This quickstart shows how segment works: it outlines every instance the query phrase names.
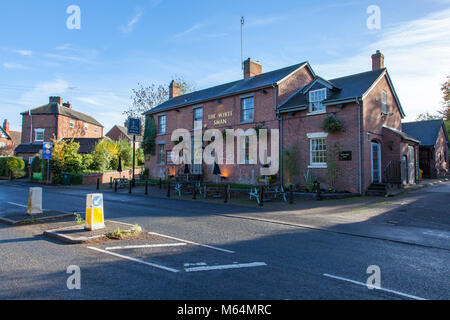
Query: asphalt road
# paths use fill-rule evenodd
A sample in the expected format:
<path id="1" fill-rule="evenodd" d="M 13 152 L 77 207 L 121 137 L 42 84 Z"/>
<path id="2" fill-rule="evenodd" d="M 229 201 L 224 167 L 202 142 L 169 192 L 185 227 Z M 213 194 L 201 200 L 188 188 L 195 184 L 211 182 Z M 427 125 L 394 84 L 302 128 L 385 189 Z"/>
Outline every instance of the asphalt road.
<path id="1" fill-rule="evenodd" d="M 115 251 L 119 256 L 91 249 L 86 245 L 66 245 L 45 238 L 38 226 L 12 227 L 0 224 L 0 299 L 250 299 L 450 299 L 450 251 L 353 236 L 232 217 L 232 214 L 250 214 L 254 209 L 228 205 L 211 204 L 173 199 L 131 198 L 126 195 L 105 194 L 105 211 L 107 219 L 141 225 L 145 230 L 178 238 L 177 243 L 187 240 L 214 247 L 210 248 L 189 243 L 182 247 L 128 249 Z M 84 212 L 86 192 L 52 188 L 44 189 L 44 209 Z M 0 183 L 0 213 L 26 203 L 28 190 L 22 186 Z M 69 265 L 78 265 L 81 271 L 81 290 L 69 290 L 65 284 L 69 276 L 66 272 Z M 381 273 L 381 289 L 369 290 L 365 284 L 370 275 L 366 273 L 368 266 L 379 266 Z M 428 188 L 427 193 L 432 198 L 437 192 L 450 193 L 448 184 L 442 187 Z M 195 272 L 186 272 L 186 268 L 204 266 L 215 268 Z M 170 272 L 149 264 L 175 269 L 180 272 Z M 111 243 L 89 246 L 103 250 Z M 130 257 L 147 263 L 132 261 L 123 257 Z"/>

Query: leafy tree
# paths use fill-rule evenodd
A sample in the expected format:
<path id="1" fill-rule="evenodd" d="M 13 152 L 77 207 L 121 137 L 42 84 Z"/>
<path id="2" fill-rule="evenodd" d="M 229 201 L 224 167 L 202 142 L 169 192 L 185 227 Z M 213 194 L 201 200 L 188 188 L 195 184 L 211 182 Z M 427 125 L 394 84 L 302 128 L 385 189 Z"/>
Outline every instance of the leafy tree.
<path id="1" fill-rule="evenodd" d="M 83 168 L 86 170 L 92 169 L 92 167 L 94 162 L 94 158 L 93 154 L 86 154 L 84 155 L 83 156 L 82 162 L 83 164 Z"/>
<path id="2" fill-rule="evenodd" d="M 442 110 L 439 110 L 438 113 L 441 117 L 445 119 L 450 120 L 450 76 L 447 76 L 447 81 L 443 84 L 442 85 L 441 90 L 443 94 L 443 105 Z"/>
<path id="3" fill-rule="evenodd" d="M 153 155 L 154 156 L 156 152 L 156 141 L 155 143 L 156 135 L 156 125 L 153 117 L 149 116 L 150 117 L 146 117 L 144 135 L 142 144 L 144 151 L 145 154 Z"/>
<path id="4" fill-rule="evenodd" d="M 145 164 L 145 160 L 144 151 L 142 148 L 138 148 L 137 150 L 136 148 L 136 165 L 141 166 L 143 166 Z"/>
<path id="5" fill-rule="evenodd" d="M 92 169 L 100 171 L 105 171 L 109 169 L 113 169 L 113 170 L 117 169 L 117 165 L 114 169 L 113 166 L 117 163 L 118 165 L 118 159 L 117 161 L 114 159 L 118 158 L 119 150 L 117 144 L 113 141 L 109 139 L 103 139 L 97 142 L 92 153 L 93 158 Z"/>
<path id="6" fill-rule="evenodd" d="M 132 166 L 132 159 L 133 149 L 129 141 L 124 140 L 120 140 L 117 142 L 118 150 L 118 154 L 121 158 L 122 161 L 124 165 L 128 167 Z M 118 165 L 118 159 L 117 161 L 117 166 L 112 169 L 117 169 Z"/>
<path id="7" fill-rule="evenodd" d="M 55 139 L 53 141 L 53 153 L 51 163 L 51 171 L 54 175 L 54 183 L 60 183 L 62 180 L 62 173 L 69 172 L 75 174 L 81 172 L 83 168 L 82 163 L 82 156 L 78 152 L 80 147 L 79 143 L 73 141 L 73 139 L 69 141 L 63 139 L 59 141 Z"/>
<path id="8" fill-rule="evenodd" d="M 300 174 L 300 170 L 298 166 L 299 156 L 299 152 L 298 147 L 299 146 L 295 145 L 283 151 L 283 166 L 285 175 L 290 183 L 294 183 L 293 179 Z"/>

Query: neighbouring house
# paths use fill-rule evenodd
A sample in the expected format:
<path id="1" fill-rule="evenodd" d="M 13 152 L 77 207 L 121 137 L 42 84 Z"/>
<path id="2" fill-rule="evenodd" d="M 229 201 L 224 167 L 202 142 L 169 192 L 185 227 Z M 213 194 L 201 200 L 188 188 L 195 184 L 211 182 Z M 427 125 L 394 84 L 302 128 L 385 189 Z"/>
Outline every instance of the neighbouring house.
<path id="1" fill-rule="evenodd" d="M 428 178 L 436 178 L 446 176 L 449 172 L 449 159 L 448 155 L 449 143 L 449 137 L 443 120 L 431 120 L 429 121 L 425 121 L 402 123 L 403 131 L 414 137 L 418 140 L 420 140 L 419 153 L 419 167 L 423 172 L 423 177 Z"/>
<path id="2" fill-rule="evenodd" d="M 128 141 L 132 146 L 133 142 L 133 135 L 128 135 L 127 124 L 127 122 L 125 122 L 125 126 L 115 125 L 114 125 L 112 129 L 108 131 L 105 136 L 109 137 L 111 140 L 115 141 L 124 140 Z M 142 136 L 136 136 L 136 148 L 140 148 L 142 141 Z M 141 132 L 143 133 L 143 127 Z"/>
<path id="3" fill-rule="evenodd" d="M 183 95 L 178 84 L 172 81 L 169 87 L 169 100 L 147 111 L 145 117 L 153 117 L 157 130 L 156 143 L 156 155 L 145 162 L 151 176 L 163 178 L 178 172 L 180 168 L 171 163 L 171 153 L 175 144 L 171 140 L 171 134 L 175 129 L 184 128 L 192 132 L 196 129 L 217 129 L 222 132 L 226 129 L 268 129 L 269 138 L 271 129 L 279 130 L 280 169 L 278 175 L 280 181 L 305 185 L 304 175 L 308 172 L 318 180 L 323 187 L 360 194 L 384 194 L 389 188 L 418 182 L 418 140 L 403 132 L 401 122 L 405 114 L 388 72 L 384 65 L 384 55 L 378 51 L 372 57 L 372 70 L 333 79 L 326 79 L 317 75 L 308 61 L 262 74 L 262 64 L 249 59 L 244 62 L 244 75 L 243 79 Z M 241 158 L 234 164 L 220 164 L 221 175 L 232 183 L 255 184 L 261 175 L 261 164 L 251 156 L 249 137 L 242 133 L 235 137 L 235 156 L 239 145 Z M 294 148 L 299 151 L 294 162 L 299 173 L 289 175 L 283 167 L 284 157 L 283 153 Z M 190 164 L 189 169 L 192 174 L 201 174 L 206 181 L 215 181 L 212 165 Z M 327 121 L 337 122 L 343 129 L 335 132 L 324 128 Z M 330 172 L 336 167 L 340 168 L 335 180 L 330 178 Z M 191 160 L 197 150 L 193 147 Z M 222 159 L 228 159 L 225 151 Z"/>
<path id="4" fill-rule="evenodd" d="M 12 156 L 14 150 L 16 146 L 20 144 L 21 140 L 21 132 L 15 131 L 10 130 L 10 124 L 8 120 L 9 119 L 5 119 L 3 123 L 3 126 L 0 126 L 0 156 Z"/>
<path id="5" fill-rule="evenodd" d="M 49 103 L 22 113 L 22 134 L 21 143 L 14 151 L 15 155 L 21 157 L 30 164 L 35 155 L 39 153 L 42 148 L 43 142 L 49 142 L 54 139 L 58 140 L 62 139 L 73 138 L 77 139 L 84 144 L 92 145 L 93 139 L 97 140 L 103 137 L 103 125 L 92 117 L 78 111 L 74 110 L 70 102 L 63 103 L 63 98 L 57 97 L 49 97 Z"/>

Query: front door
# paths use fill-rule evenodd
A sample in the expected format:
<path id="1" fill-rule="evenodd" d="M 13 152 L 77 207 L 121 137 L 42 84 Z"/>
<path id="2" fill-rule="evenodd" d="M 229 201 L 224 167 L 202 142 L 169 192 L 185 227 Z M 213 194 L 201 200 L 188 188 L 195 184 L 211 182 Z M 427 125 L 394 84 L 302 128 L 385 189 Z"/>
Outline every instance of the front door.
<path id="1" fill-rule="evenodd" d="M 381 173 L 381 151 L 380 144 L 375 142 L 372 142 L 371 150 L 372 152 L 372 183 L 380 183 L 382 182 Z"/>
<path id="2" fill-rule="evenodd" d="M 415 171 L 416 173 L 415 166 L 415 156 L 414 147 L 412 146 L 408 146 L 408 180 L 409 184 L 415 184 Z"/>

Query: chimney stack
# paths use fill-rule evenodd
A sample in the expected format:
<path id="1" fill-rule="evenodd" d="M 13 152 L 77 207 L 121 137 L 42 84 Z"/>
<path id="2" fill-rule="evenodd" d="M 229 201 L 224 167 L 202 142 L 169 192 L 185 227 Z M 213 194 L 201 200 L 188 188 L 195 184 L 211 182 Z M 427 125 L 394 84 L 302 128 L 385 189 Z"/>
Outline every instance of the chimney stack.
<path id="1" fill-rule="evenodd" d="M 10 124 L 8 120 L 9 119 L 5 119 L 4 121 L 3 128 L 6 133 L 9 133 L 10 129 Z"/>
<path id="2" fill-rule="evenodd" d="M 61 106 L 63 103 L 63 99 L 59 96 L 51 96 L 50 98 L 49 96 L 49 101 L 50 105 L 52 103 L 56 103 Z"/>
<path id="3" fill-rule="evenodd" d="M 65 103 L 63 103 L 63 106 L 67 108 L 71 109 L 72 107 L 71 103 L 68 101 Z"/>
<path id="4" fill-rule="evenodd" d="M 179 83 L 176 83 L 173 79 L 169 86 L 169 98 L 171 99 L 173 98 L 181 95 L 181 87 Z"/>
<path id="5" fill-rule="evenodd" d="M 384 55 L 379 51 L 381 50 L 377 50 L 375 54 L 372 55 L 372 70 L 374 71 L 385 68 L 384 67 Z"/>
<path id="6" fill-rule="evenodd" d="M 259 62 L 255 61 L 250 58 L 248 58 L 248 59 L 244 61 L 244 79 L 247 79 L 254 76 L 260 75 L 262 72 L 262 66 Z"/>

